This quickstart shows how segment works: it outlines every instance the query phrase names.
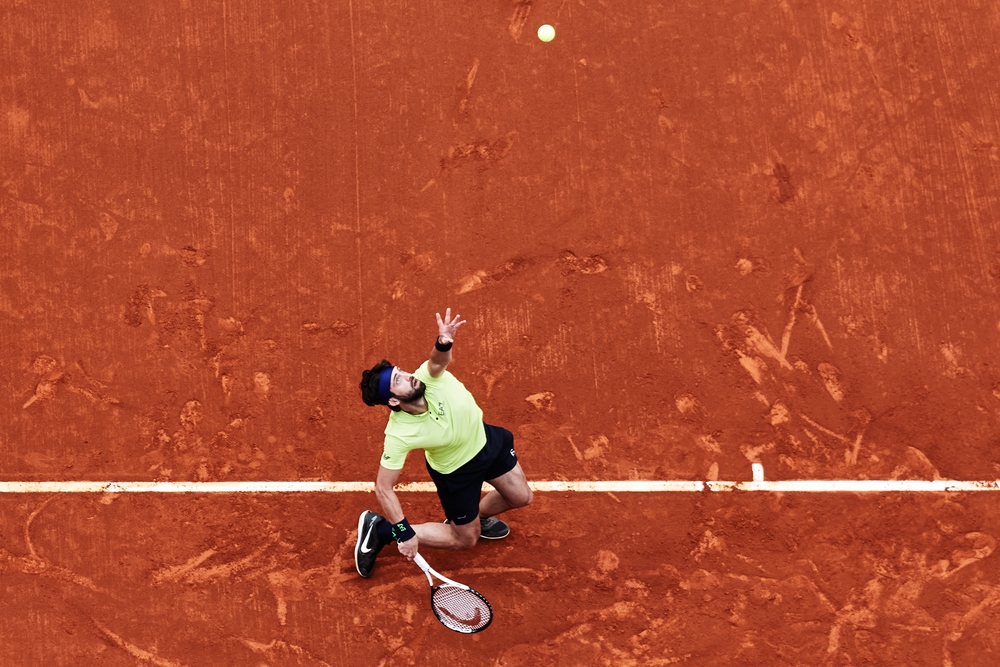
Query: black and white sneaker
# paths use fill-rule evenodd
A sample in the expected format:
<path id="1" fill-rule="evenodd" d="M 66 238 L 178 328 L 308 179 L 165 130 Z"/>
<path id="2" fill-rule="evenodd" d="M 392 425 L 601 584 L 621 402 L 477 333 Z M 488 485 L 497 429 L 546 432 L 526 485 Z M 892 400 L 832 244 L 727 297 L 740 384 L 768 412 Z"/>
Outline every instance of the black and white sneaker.
<path id="1" fill-rule="evenodd" d="M 493 540 L 502 539 L 508 536 L 510 532 L 509 526 L 504 522 L 494 517 L 488 517 L 486 518 L 480 518 L 481 531 L 480 538 Z M 443 522 L 446 524 L 451 523 L 448 518 Z"/>
<path id="2" fill-rule="evenodd" d="M 480 518 L 481 528 L 481 538 L 495 540 L 507 537 L 510 532 L 508 524 L 494 517 Z"/>
<path id="3" fill-rule="evenodd" d="M 377 525 L 386 519 L 376 513 L 366 510 L 359 516 L 358 531 L 358 538 L 355 548 L 355 560 L 358 573 L 365 578 L 370 577 L 374 568 L 376 557 L 384 545 L 379 541 L 376 529 Z"/>

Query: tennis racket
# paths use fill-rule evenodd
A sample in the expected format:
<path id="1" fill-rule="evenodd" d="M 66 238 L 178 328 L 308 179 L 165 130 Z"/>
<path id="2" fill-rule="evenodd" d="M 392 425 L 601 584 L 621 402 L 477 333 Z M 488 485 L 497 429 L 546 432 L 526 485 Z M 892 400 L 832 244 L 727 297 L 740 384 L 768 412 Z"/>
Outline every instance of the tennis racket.
<path id="1" fill-rule="evenodd" d="M 419 553 L 414 556 L 414 561 L 426 575 L 431 588 L 431 607 L 436 617 L 445 627 L 457 632 L 469 634 L 483 631 L 491 624 L 493 616 L 492 608 L 486 598 L 476 591 L 465 585 L 446 578 L 429 566 L 429 565 Z M 444 583 L 435 586 L 434 581 L 435 577 Z"/>

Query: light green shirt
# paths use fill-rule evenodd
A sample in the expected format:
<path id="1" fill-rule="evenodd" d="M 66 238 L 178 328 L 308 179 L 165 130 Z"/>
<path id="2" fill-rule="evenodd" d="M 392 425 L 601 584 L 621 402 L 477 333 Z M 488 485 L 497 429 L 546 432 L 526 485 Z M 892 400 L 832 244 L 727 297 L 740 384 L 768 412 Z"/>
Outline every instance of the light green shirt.
<path id="1" fill-rule="evenodd" d="M 447 370 L 439 378 L 433 378 L 429 371 L 429 361 L 425 361 L 414 373 L 415 377 L 426 385 L 425 398 L 429 410 L 419 415 L 413 415 L 404 411 L 392 412 L 384 432 L 385 436 L 381 465 L 391 470 L 401 470 L 410 451 L 423 448 L 429 466 L 442 474 L 450 474 L 472 459 L 485 445 L 486 437 L 482 419 L 482 412 L 471 393 Z"/>

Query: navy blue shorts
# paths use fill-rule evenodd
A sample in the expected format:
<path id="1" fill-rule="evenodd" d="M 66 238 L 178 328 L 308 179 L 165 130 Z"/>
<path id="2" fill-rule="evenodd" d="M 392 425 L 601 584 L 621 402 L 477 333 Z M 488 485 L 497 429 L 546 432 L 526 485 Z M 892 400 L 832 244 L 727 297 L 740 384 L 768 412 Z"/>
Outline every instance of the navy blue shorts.
<path id="1" fill-rule="evenodd" d="M 483 482 L 495 479 L 512 470 L 517 464 L 512 433 L 506 429 L 484 423 L 486 438 L 486 444 L 474 458 L 450 474 L 442 474 L 427 466 L 430 475 L 436 486 L 438 495 L 446 516 L 453 524 L 462 525 L 472 522 L 477 517 Z"/>

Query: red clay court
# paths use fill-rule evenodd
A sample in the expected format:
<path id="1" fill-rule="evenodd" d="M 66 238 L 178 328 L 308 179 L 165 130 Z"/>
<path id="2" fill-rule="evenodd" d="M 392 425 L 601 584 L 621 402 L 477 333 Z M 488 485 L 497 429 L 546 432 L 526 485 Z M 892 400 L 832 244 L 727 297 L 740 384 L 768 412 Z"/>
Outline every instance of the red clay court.
<path id="1" fill-rule="evenodd" d="M 0 666 L 22 667 L 605 666 L 823 666 L 992 667 L 1000 662 L 1000 488 L 1000 83 L 1000 5 L 982 0 L 704 2 L 566 1 L 170 0 L 165 2 L 0 0 L 0 488 Z M 377 504 L 372 492 L 246 493 L 13 492 L 24 482 L 366 482 L 374 479 L 387 412 L 364 407 L 357 387 L 361 371 L 384 357 L 411 371 L 425 359 L 446 306 L 469 319 L 456 340 L 452 371 L 476 396 L 488 422 L 511 429 L 529 481 L 750 481 L 752 463 L 762 463 L 768 480 L 958 480 L 983 482 L 980 492 L 538 491 L 532 506 L 510 513 L 511 537 L 461 553 L 423 552 L 436 569 L 485 593 L 497 614 L 491 628 L 472 637 L 449 632 L 432 617 L 424 575 L 388 547 L 370 580 L 358 578 L 352 557 L 358 513 Z M 433 492 L 400 493 L 414 522 L 443 519 Z M 402 481 L 428 482 L 420 456 L 410 455 Z M 546 22 L 557 30 L 550 44 L 534 36 Z"/>

